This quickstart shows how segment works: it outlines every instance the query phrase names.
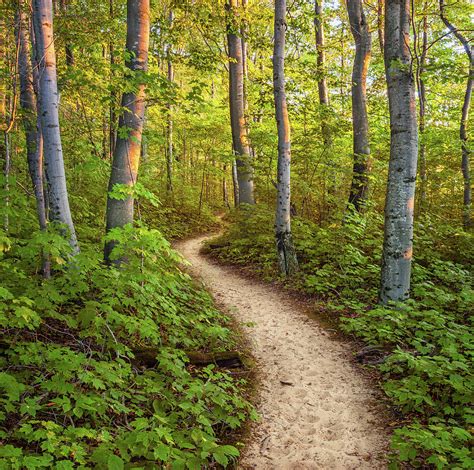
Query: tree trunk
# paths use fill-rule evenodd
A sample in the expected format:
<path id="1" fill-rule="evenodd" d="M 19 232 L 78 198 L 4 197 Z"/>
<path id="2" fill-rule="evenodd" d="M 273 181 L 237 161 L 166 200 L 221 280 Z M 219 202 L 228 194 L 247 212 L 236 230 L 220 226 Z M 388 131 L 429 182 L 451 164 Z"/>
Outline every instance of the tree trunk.
<path id="1" fill-rule="evenodd" d="M 67 38 L 65 45 L 65 49 L 66 63 L 68 67 L 73 67 L 75 63 L 74 55 L 72 45 L 71 46 L 70 38 Z M 60 9 L 63 16 L 67 16 L 67 11 L 68 7 L 67 0 L 60 0 Z"/>
<path id="2" fill-rule="evenodd" d="M 353 143 L 354 160 L 353 169 L 353 176 L 349 199 L 349 204 L 360 212 L 363 207 L 367 197 L 370 148 L 367 110 L 366 87 L 367 72 L 371 53 L 371 36 L 364 12 L 362 0 L 347 0 L 347 7 L 351 29 L 355 43 L 355 56 L 353 65 L 351 93 L 352 97 Z"/>
<path id="3" fill-rule="evenodd" d="M 460 121 L 460 135 L 462 155 L 461 162 L 461 166 L 463 177 L 464 186 L 463 195 L 463 226 L 468 229 L 473 225 L 471 217 L 472 196 L 471 189 L 470 162 L 470 150 L 468 144 L 468 137 L 467 130 L 469 113 L 474 79 L 474 55 L 469 40 L 458 30 L 454 26 L 447 18 L 445 14 L 445 7 L 444 0 L 439 0 L 440 10 L 440 17 L 448 29 L 453 33 L 463 46 L 468 57 L 469 61 L 469 76 L 467 81 Z"/>
<path id="4" fill-rule="evenodd" d="M 232 163 L 232 178 L 233 184 L 234 202 L 234 206 L 237 207 L 239 206 L 239 188 L 237 170 L 237 165 L 235 159 Z"/>
<path id="5" fill-rule="evenodd" d="M 173 193 L 173 130 L 172 107 L 171 100 L 167 104 L 167 147 L 166 158 L 167 180 L 167 191 Z M 174 79 L 174 70 L 171 58 L 171 44 L 167 44 L 167 78 L 170 84 L 172 84 Z M 173 21 L 173 11 L 170 9 L 169 16 L 169 27 L 171 28 Z"/>
<path id="6" fill-rule="evenodd" d="M 28 18 L 24 10 L 24 1 L 20 0 L 18 7 L 15 32 L 18 43 L 19 55 L 20 104 L 23 110 L 23 122 L 26 138 L 27 160 L 29 172 L 31 178 L 35 196 L 39 225 L 41 230 L 45 230 L 47 223 L 45 202 L 43 184 L 43 163 L 42 140 L 40 129 L 37 120 L 37 105 L 34 87 L 33 70 L 31 60 L 29 25 Z"/>
<path id="7" fill-rule="evenodd" d="M 385 15 L 385 48 L 384 55 L 388 93 L 391 133 L 389 172 L 385 208 L 385 220 L 380 292 L 379 297 L 381 303 L 385 304 L 391 301 L 405 301 L 409 296 L 412 256 L 413 216 L 418 146 L 418 135 L 415 98 L 415 87 L 412 69 L 411 53 L 409 48 L 410 22 L 410 0 L 386 0 Z"/>
<path id="8" fill-rule="evenodd" d="M 39 91 L 38 95 L 41 127 L 43 138 L 43 149 L 45 169 L 48 188 L 49 208 L 49 219 L 53 222 L 57 222 L 66 226 L 68 230 L 69 242 L 75 253 L 79 250 L 69 204 L 59 122 L 59 97 L 57 85 L 56 57 L 54 44 L 52 6 L 52 0 L 34 0 L 33 20 L 34 24 L 36 52 L 38 60 Z"/>
<path id="9" fill-rule="evenodd" d="M 384 53 L 384 29 L 383 25 L 384 21 L 383 17 L 384 1 L 385 0 L 377 0 L 377 30 L 379 43 L 382 54 Z"/>
<path id="10" fill-rule="evenodd" d="M 426 113 L 426 93 L 425 84 L 423 76 L 425 70 L 428 47 L 428 30 L 427 3 L 425 3 L 425 10 L 423 14 L 421 55 L 416 54 L 418 61 L 416 73 L 416 79 L 419 103 L 419 131 L 420 137 L 419 162 L 420 194 L 417 207 L 417 217 L 424 211 L 426 203 L 427 170 L 426 159 L 426 145 L 424 141 L 424 137 Z M 416 41 L 416 35 L 414 35 L 414 50 L 417 48 Z"/>
<path id="11" fill-rule="evenodd" d="M 123 94 L 121 105 L 124 111 L 119 120 L 119 129 L 129 129 L 128 136 L 118 135 L 116 141 L 108 189 L 110 193 L 118 185 L 132 188 L 136 183 L 140 157 L 142 132 L 145 112 L 145 84 L 142 82 L 137 85 L 137 89 Z M 149 0 L 127 0 L 127 33 L 126 48 L 130 55 L 126 65 L 138 78 L 147 70 L 149 38 Z M 134 199 L 131 194 L 124 199 L 117 199 L 109 195 L 107 199 L 106 226 L 107 232 L 117 227 L 122 227 L 128 224 L 132 224 L 134 219 Z M 104 254 L 106 262 L 111 262 L 110 255 L 117 242 L 113 240 L 106 243 Z M 118 264 L 126 260 L 122 258 L 114 261 Z"/>
<path id="12" fill-rule="evenodd" d="M 251 204 L 255 204 L 254 194 L 253 171 L 247 132 L 247 128 L 245 116 L 244 91 L 243 57 L 242 50 L 242 42 L 236 33 L 239 31 L 238 24 L 236 17 L 237 0 L 229 0 L 226 4 L 228 15 L 227 36 L 229 52 L 229 99 L 233 149 L 236 159 L 237 173 L 239 196 L 239 204 L 244 203 Z"/>
<path id="13" fill-rule="evenodd" d="M 115 74 L 114 68 L 115 62 L 115 56 L 113 40 L 111 37 L 109 45 L 110 60 L 110 64 L 111 72 L 110 70 L 111 80 L 112 84 L 110 94 L 109 119 L 110 119 L 109 128 L 109 143 L 110 151 L 109 155 L 112 160 L 115 149 L 115 145 L 117 136 L 117 117 L 116 113 L 117 99 L 117 93 L 115 89 L 115 84 L 113 83 Z M 110 20 L 113 20 L 114 18 L 113 0 L 109 0 L 109 10 Z"/>
<path id="14" fill-rule="evenodd" d="M 274 31 L 273 72 L 275 111 L 278 134 L 277 194 L 275 228 L 276 244 L 281 273 L 288 276 L 297 271 L 298 265 L 292 239 L 291 228 L 291 201 L 290 178 L 291 150 L 290 127 L 287 106 L 285 87 L 285 74 L 284 70 L 285 52 L 286 6 L 286 0 L 275 0 Z"/>
<path id="15" fill-rule="evenodd" d="M 326 78 L 325 61 L 325 39 L 323 21 L 323 16 L 324 0 L 315 0 L 315 13 L 314 20 L 317 55 L 317 65 L 318 87 L 319 101 L 321 108 L 321 126 L 324 143 L 326 145 L 331 145 L 331 133 L 326 121 L 327 117 L 327 109 L 329 105 L 329 96 Z"/>

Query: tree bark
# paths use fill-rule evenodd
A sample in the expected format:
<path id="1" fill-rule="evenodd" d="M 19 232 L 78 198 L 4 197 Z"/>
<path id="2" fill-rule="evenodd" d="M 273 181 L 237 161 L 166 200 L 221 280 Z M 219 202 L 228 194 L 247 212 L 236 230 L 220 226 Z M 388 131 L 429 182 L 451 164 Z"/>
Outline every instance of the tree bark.
<path id="1" fill-rule="evenodd" d="M 37 212 L 40 229 L 45 231 L 47 223 L 46 210 L 43 185 L 43 162 L 42 139 L 41 132 L 38 124 L 37 105 L 34 87 L 33 70 L 31 60 L 31 56 L 29 26 L 29 21 L 24 9 L 24 0 L 19 0 L 18 5 L 15 34 L 18 42 L 19 55 L 20 104 L 23 111 L 23 124 L 25 132 L 28 168 L 31 179 L 36 201 Z"/>
<path id="2" fill-rule="evenodd" d="M 469 113 L 474 79 L 474 55 L 469 41 L 447 18 L 445 12 L 445 5 L 444 0 L 439 0 L 440 10 L 440 16 L 443 22 L 446 26 L 455 36 L 463 46 L 469 61 L 469 74 L 465 91 L 461 115 L 459 136 L 460 134 L 462 156 L 461 161 L 461 166 L 463 177 L 464 186 L 463 193 L 463 226 L 466 228 L 471 228 L 473 224 L 471 217 L 472 201 L 471 176 L 470 173 L 470 151 L 468 143 L 468 135 L 467 130 Z"/>
<path id="3" fill-rule="evenodd" d="M 413 228 L 413 216 L 418 146 L 418 134 L 415 98 L 415 86 L 412 69 L 411 53 L 409 48 L 410 34 L 410 0 L 386 0 L 385 11 L 385 45 L 384 56 L 389 103 L 391 135 L 389 169 L 385 208 L 384 241 L 382 259 L 381 282 L 379 297 L 381 303 L 385 304 L 391 301 L 405 301 L 409 296 L 412 258 Z"/>
<path id="4" fill-rule="evenodd" d="M 278 134 L 277 194 L 275 226 L 276 245 L 281 273 L 287 276 L 292 274 L 297 270 L 298 265 L 291 232 L 291 199 L 290 178 L 291 150 L 290 127 L 287 106 L 285 86 L 285 74 L 284 70 L 285 52 L 286 6 L 286 0 L 275 0 L 274 27 L 273 74 L 275 112 Z"/>
<path id="5" fill-rule="evenodd" d="M 238 35 L 239 29 L 236 17 L 237 0 L 229 0 L 226 5 L 228 15 L 227 34 L 229 53 L 229 100 L 231 125 L 233 145 L 233 150 L 236 157 L 236 161 L 239 197 L 239 204 L 255 204 L 254 193 L 253 169 L 248 138 L 245 114 L 244 93 L 244 84 L 242 42 Z"/>
<path id="6" fill-rule="evenodd" d="M 34 24 L 36 52 L 38 60 L 39 91 L 38 95 L 41 127 L 43 138 L 43 150 L 49 202 L 49 217 L 50 221 L 59 223 L 67 227 L 69 242 L 75 253 L 79 251 L 76 235 L 69 204 L 59 121 L 59 96 L 57 84 L 56 57 L 54 43 L 52 5 L 52 0 L 34 0 L 33 20 Z"/>
<path id="7" fill-rule="evenodd" d="M 166 157 L 167 179 L 167 191 L 173 193 L 173 132 L 172 105 L 170 100 L 167 104 L 167 148 Z M 174 70 L 171 58 L 171 44 L 167 44 L 167 77 L 169 84 L 172 84 L 174 80 Z M 169 16 L 169 27 L 171 28 L 173 21 L 173 11 L 170 9 Z"/>
<path id="8" fill-rule="evenodd" d="M 364 12 L 362 0 L 347 0 L 347 7 L 350 24 L 355 43 L 355 56 L 353 65 L 351 94 L 352 98 L 353 142 L 354 161 L 353 168 L 353 176 L 349 199 L 349 204 L 353 206 L 357 211 L 361 211 L 367 198 L 368 184 L 369 158 L 370 154 L 369 131 L 367 111 L 366 84 L 367 72 L 371 54 L 371 36 Z"/>
<path id="9" fill-rule="evenodd" d="M 108 189 L 110 193 L 116 185 L 124 185 L 131 188 L 136 184 L 140 157 L 142 133 L 145 110 L 145 85 L 141 79 L 137 89 L 123 94 L 121 105 L 124 111 L 119 120 L 119 129 L 128 129 L 128 136 L 118 135 L 116 141 Z M 147 69 L 149 38 L 149 0 L 127 0 L 127 31 L 126 48 L 130 55 L 126 65 L 138 79 Z M 109 195 L 107 199 L 106 226 L 107 233 L 112 229 L 134 223 L 134 199 L 131 194 L 124 199 L 115 199 Z M 117 242 L 113 240 L 106 243 L 104 253 L 105 262 L 111 262 L 110 255 Z M 121 264 L 126 258 L 121 258 L 113 261 L 117 264 Z"/>
<path id="10" fill-rule="evenodd" d="M 415 53 L 418 61 L 416 72 L 416 78 L 419 106 L 419 133 L 420 137 L 419 160 L 418 164 L 419 168 L 420 188 L 417 209 L 417 217 L 423 212 L 426 204 L 427 176 L 426 153 L 426 145 L 424 141 L 425 124 L 426 116 L 426 89 L 423 75 L 425 71 L 426 61 L 428 49 L 428 30 L 427 3 L 425 3 L 425 8 L 422 25 L 422 37 L 421 54 Z M 417 50 L 417 45 L 415 41 L 417 41 L 416 34 L 414 34 L 414 49 Z"/>
<path id="11" fill-rule="evenodd" d="M 329 105 L 329 96 L 326 78 L 325 61 L 325 38 L 323 20 L 323 16 L 324 0 L 315 0 L 315 13 L 314 20 L 317 56 L 317 65 L 318 87 L 319 102 L 322 110 L 321 117 L 321 126 L 324 143 L 326 145 L 331 145 L 331 131 L 326 121 L 327 117 L 327 109 Z"/>
<path id="12" fill-rule="evenodd" d="M 377 0 L 377 31 L 380 48 L 381 52 L 384 53 L 384 26 L 383 28 L 384 20 L 383 16 L 384 4 L 384 0 Z"/>

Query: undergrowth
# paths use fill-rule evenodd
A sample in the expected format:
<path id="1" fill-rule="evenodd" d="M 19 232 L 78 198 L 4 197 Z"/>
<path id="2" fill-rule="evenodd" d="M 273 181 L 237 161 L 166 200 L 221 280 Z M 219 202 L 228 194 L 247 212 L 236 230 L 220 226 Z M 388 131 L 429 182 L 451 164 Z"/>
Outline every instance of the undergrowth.
<path id="1" fill-rule="evenodd" d="M 73 468 L 121 469 L 126 468 L 153 468 L 198 469 L 219 464 L 225 467 L 238 456 L 238 449 L 224 439 L 255 413 L 242 394 L 242 384 L 225 372 L 212 366 L 197 368 L 189 365 L 185 351 L 217 351 L 232 348 L 234 341 L 225 317 L 215 309 L 209 295 L 197 287 L 178 267 L 179 258 L 158 230 L 126 227 L 109 233 L 109 237 L 119 241 L 117 257 L 122 249 L 129 262 L 120 269 L 103 266 L 97 244 L 81 243 L 82 252 L 71 261 L 67 242 L 53 230 L 29 236 L 0 232 L 0 330 L 0 469 Z M 143 347 L 156 348 L 156 367 L 150 368 L 137 361 L 133 352 Z M 53 276 L 46 281 L 35 270 L 41 263 L 38 253 L 46 254 L 52 262 Z"/>
<path id="2" fill-rule="evenodd" d="M 327 305 L 327 310 L 339 318 L 342 330 L 360 338 L 378 354 L 378 367 L 384 379 L 384 390 L 404 418 L 392 438 L 393 468 L 408 463 L 416 468 L 429 466 L 437 468 L 473 468 L 472 444 L 474 384 L 473 376 L 474 336 L 472 332 L 474 301 L 472 262 L 474 258 L 474 240 L 472 234 L 457 230 L 439 221 L 424 219 L 418 222 L 415 231 L 415 256 L 412 279 L 412 300 L 402 305 L 383 307 L 377 304 L 383 225 L 383 218 L 370 210 L 365 216 L 347 217 L 344 224 L 321 228 L 306 220 L 295 218 L 293 222 L 293 237 L 301 270 L 288 283 L 291 287 L 316 296 Z M 223 261 L 248 266 L 267 279 L 278 279 L 278 271 L 273 229 L 273 212 L 261 207 L 253 208 L 231 215 L 226 234 L 212 242 L 212 253 Z"/>

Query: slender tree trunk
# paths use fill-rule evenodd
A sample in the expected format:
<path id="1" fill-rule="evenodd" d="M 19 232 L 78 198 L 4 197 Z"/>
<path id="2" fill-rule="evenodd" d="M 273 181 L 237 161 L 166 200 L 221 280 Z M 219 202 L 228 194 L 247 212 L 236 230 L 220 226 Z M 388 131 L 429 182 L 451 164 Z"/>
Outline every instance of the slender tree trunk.
<path id="1" fill-rule="evenodd" d="M 331 143 L 331 133 L 330 128 L 327 123 L 327 109 L 329 106 L 329 96 L 326 75 L 325 65 L 326 61 L 325 56 L 325 37 L 323 21 L 323 16 L 324 0 L 315 0 L 315 13 L 314 20 L 317 55 L 317 65 L 318 87 L 319 102 L 322 110 L 321 117 L 321 125 L 324 144 L 329 146 Z"/>
<path id="2" fill-rule="evenodd" d="M 56 58 L 54 44 L 52 6 L 52 0 L 34 0 L 33 20 L 34 24 L 36 52 L 38 60 L 39 91 L 38 95 L 41 127 L 43 138 L 43 148 L 46 178 L 48 186 L 49 210 L 49 220 L 60 223 L 67 226 L 70 245 L 75 253 L 79 250 L 70 209 L 67 189 L 59 122 L 59 97 L 57 85 Z"/>
<path id="3" fill-rule="evenodd" d="M 68 67 L 73 67 L 75 63 L 74 55 L 72 46 L 70 40 L 70 38 L 67 38 L 65 45 L 65 49 L 66 63 Z M 67 16 L 67 12 L 68 6 L 67 0 L 60 0 L 60 9 L 63 16 Z"/>
<path id="4" fill-rule="evenodd" d="M 234 202 L 234 206 L 237 207 L 239 206 L 239 187 L 237 169 L 237 165 L 235 159 L 232 163 L 232 178 L 233 184 Z"/>
<path id="5" fill-rule="evenodd" d="M 383 27 L 384 21 L 383 15 L 384 5 L 384 0 L 377 0 L 377 31 L 380 48 L 381 52 L 384 53 L 384 25 Z"/>
<path id="6" fill-rule="evenodd" d="M 468 135 L 467 130 L 469 114 L 474 78 L 474 56 L 472 47 L 469 41 L 446 17 L 445 6 L 444 0 L 439 0 L 440 10 L 440 17 L 446 26 L 456 37 L 463 46 L 469 61 L 469 75 L 466 86 L 464 97 L 460 123 L 460 135 L 462 155 L 461 162 L 461 166 L 463 177 L 464 186 L 463 195 L 463 224 L 465 228 L 470 228 L 473 224 L 471 216 L 472 202 L 471 176 L 470 173 L 470 151 L 468 143 Z"/>
<path id="7" fill-rule="evenodd" d="M 425 84 L 423 76 L 425 70 L 428 47 L 428 22 L 426 8 L 428 3 L 425 3 L 425 9 L 423 18 L 421 55 L 417 56 L 418 62 L 416 72 L 416 79 L 419 103 L 419 133 L 420 137 L 419 158 L 419 167 L 420 189 L 417 210 L 417 216 L 423 213 L 426 204 L 427 178 L 426 151 L 426 145 L 424 139 L 426 112 L 426 93 Z M 416 33 L 414 39 L 414 49 L 417 49 L 416 40 Z"/>
<path id="8" fill-rule="evenodd" d="M 145 85 L 143 82 L 137 85 L 137 90 L 125 93 L 122 97 L 122 106 L 123 112 L 119 120 L 119 128 L 130 129 L 127 137 L 121 136 L 117 137 L 113 159 L 108 191 L 113 191 L 115 184 L 132 188 L 136 183 L 140 157 L 141 143 L 145 110 Z M 126 64 L 129 69 L 139 77 L 147 70 L 149 38 L 149 0 L 127 0 L 127 33 L 126 48 L 131 54 Z M 108 196 L 106 218 L 106 231 L 133 223 L 134 217 L 134 199 L 132 194 L 124 199 L 118 199 Z M 104 254 L 106 262 L 111 262 L 110 255 L 117 242 L 112 240 L 106 244 Z M 118 264 L 126 260 L 122 258 L 114 261 Z"/>
<path id="9" fill-rule="evenodd" d="M 355 56 L 353 65 L 351 94 L 352 98 L 353 140 L 354 163 L 353 168 L 353 176 L 349 199 L 349 204 L 353 206 L 357 211 L 361 211 L 367 198 L 368 184 L 369 158 L 370 154 L 369 133 L 367 110 L 366 87 L 367 72 L 371 53 L 371 36 L 364 12 L 362 0 L 347 0 L 347 7 L 351 29 L 355 43 Z"/>
<path id="10" fill-rule="evenodd" d="M 391 301 L 405 301 L 409 296 L 412 258 L 413 219 L 418 143 L 418 132 L 416 115 L 415 92 L 411 54 L 409 47 L 410 36 L 410 0 L 386 0 L 385 13 L 385 47 L 384 56 L 388 91 L 391 135 L 389 171 L 385 209 L 385 220 L 380 293 L 380 302 L 385 304 Z"/>
<path id="11" fill-rule="evenodd" d="M 19 0 L 16 24 L 16 34 L 19 50 L 20 104 L 23 110 L 23 123 L 26 137 L 27 159 L 29 171 L 35 195 L 39 225 L 41 230 L 45 230 L 47 223 L 43 184 L 43 167 L 42 142 L 41 133 L 37 121 L 37 106 L 33 83 L 34 83 L 31 59 L 29 24 L 28 18 L 24 10 L 24 1 Z"/>
<path id="12" fill-rule="evenodd" d="M 245 116 L 243 63 L 242 44 L 241 40 L 237 34 L 239 30 L 236 18 L 237 0 L 229 0 L 226 5 L 228 12 L 227 36 L 229 52 L 229 96 L 230 114 L 233 145 L 233 150 L 236 157 L 237 174 L 239 195 L 239 204 L 244 203 L 251 204 L 255 204 L 254 193 L 253 170 L 247 132 L 247 128 Z"/>
<path id="13" fill-rule="evenodd" d="M 166 157 L 167 179 L 167 191 L 171 193 L 173 192 L 173 128 L 173 120 L 172 116 L 173 108 L 170 100 L 167 104 L 167 148 Z M 171 58 L 171 44 L 167 44 L 167 78 L 170 84 L 172 84 L 174 80 L 174 70 Z M 172 28 L 173 18 L 173 11 L 170 9 L 169 16 L 169 27 Z"/>
<path id="14" fill-rule="evenodd" d="M 284 70 L 285 52 L 286 8 L 286 0 L 275 0 L 274 30 L 273 76 L 275 111 L 278 134 L 277 197 L 275 227 L 276 245 L 281 272 L 285 275 L 290 275 L 296 271 L 298 267 L 296 255 L 292 239 L 291 226 L 291 201 L 290 178 L 291 149 L 290 126 L 287 107 L 285 87 L 285 74 Z"/>
<path id="15" fill-rule="evenodd" d="M 115 89 L 115 84 L 113 83 L 115 74 L 114 70 L 115 60 L 115 56 L 113 40 L 111 37 L 109 45 L 110 61 L 110 66 L 111 70 L 110 72 L 112 85 L 111 87 L 110 96 L 109 117 L 110 121 L 109 126 L 109 143 L 110 151 L 109 155 L 112 160 L 115 148 L 115 144 L 117 136 L 117 117 L 116 113 L 117 99 L 117 93 Z M 110 20 L 113 20 L 114 18 L 113 0 L 109 0 L 109 10 Z"/>

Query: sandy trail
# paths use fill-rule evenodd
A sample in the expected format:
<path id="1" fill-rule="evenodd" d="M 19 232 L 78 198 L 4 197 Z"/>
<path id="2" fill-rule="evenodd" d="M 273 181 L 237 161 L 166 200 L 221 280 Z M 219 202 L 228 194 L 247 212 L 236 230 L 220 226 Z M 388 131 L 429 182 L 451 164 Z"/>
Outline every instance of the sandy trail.
<path id="1" fill-rule="evenodd" d="M 389 435 L 379 417 L 382 406 L 375 391 L 352 363 L 348 347 L 330 338 L 327 332 L 306 316 L 302 309 L 288 296 L 264 284 L 241 276 L 230 268 L 218 266 L 199 253 L 204 236 L 177 244 L 177 249 L 192 263 L 191 272 L 202 279 L 217 301 L 224 306 L 242 326 L 250 340 L 261 378 L 257 407 L 261 418 L 252 430 L 252 436 L 237 468 L 262 470 L 285 469 L 291 470 L 314 469 L 342 470 L 357 469 L 382 469 L 387 467 L 385 457 Z"/>

